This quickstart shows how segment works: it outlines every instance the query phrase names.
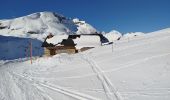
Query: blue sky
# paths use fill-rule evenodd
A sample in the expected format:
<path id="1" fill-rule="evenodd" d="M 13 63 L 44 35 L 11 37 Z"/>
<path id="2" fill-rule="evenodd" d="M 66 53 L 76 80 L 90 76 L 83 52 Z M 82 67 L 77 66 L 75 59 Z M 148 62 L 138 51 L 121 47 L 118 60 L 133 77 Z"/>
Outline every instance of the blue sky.
<path id="1" fill-rule="evenodd" d="M 76 17 L 80 19 L 84 20 L 93 26 L 100 31 L 105 31 L 107 32 L 113 30 L 117 30 L 124 33 L 129 32 L 134 32 L 138 31 L 147 32 L 155 31 L 161 29 L 170 27 L 170 0 L 1 0 L 0 5 L 0 19 L 4 19 L 13 18 L 26 15 L 37 12 L 44 11 L 49 11 L 56 12 L 62 14 L 67 17 L 74 18 Z"/>

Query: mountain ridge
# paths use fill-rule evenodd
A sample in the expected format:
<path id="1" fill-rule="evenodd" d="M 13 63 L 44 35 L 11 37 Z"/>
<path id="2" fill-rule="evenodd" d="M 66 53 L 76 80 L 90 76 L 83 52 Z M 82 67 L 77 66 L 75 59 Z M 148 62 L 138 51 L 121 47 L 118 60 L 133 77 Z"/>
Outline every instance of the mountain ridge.
<path id="1" fill-rule="evenodd" d="M 47 11 L 45 12 L 39 12 L 35 13 L 25 16 L 12 19 L 2 20 L 0 20 L 0 35 L 9 36 L 23 37 L 36 38 L 40 40 L 44 40 L 43 39 L 47 34 L 51 33 L 55 35 L 68 34 L 83 34 L 87 33 L 88 34 L 93 33 L 98 31 L 92 26 L 84 21 L 76 20 L 78 23 L 75 23 L 74 19 L 67 18 L 60 14 L 52 12 L 47 12 Z M 79 24 L 81 22 L 85 22 L 80 24 Z"/>

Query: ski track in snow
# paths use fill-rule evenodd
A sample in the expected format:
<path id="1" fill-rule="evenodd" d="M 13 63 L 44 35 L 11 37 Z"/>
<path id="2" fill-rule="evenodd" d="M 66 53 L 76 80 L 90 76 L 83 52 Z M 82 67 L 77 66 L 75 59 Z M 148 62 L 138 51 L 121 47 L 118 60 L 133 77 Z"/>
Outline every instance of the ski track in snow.
<path id="1" fill-rule="evenodd" d="M 24 91 L 24 89 L 22 89 L 23 87 L 21 86 L 26 83 L 24 82 L 25 80 L 28 81 L 22 77 L 19 77 L 19 75 L 14 74 L 14 72 L 11 72 L 11 71 L 8 72 L 12 76 L 15 83 L 14 84 L 16 84 L 21 89 L 22 92 L 26 92 L 26 91 Z M 36 89 L 38 93 L 40 93 L 44 98 L 47 98 L 48 100 L 55 100 L 51 98 L 47 93 L 40 88 L 38 88 L 37 84 L 34 83 L 32 81 L 31 84 L 30 84 L 32 88 Z M 16 79 L 20 81 L 16 81 Z M 30 82 L 29 82 L 30 83 Z"/>
<path id="2" fill-rule="evenodd" d="M 169 88 L 157 88 L 157 89 L 151 89 L 151 90 L 134 90 L 135 91 L 121 92 L 121 94 L 129 95 L 128 94 L 140 94 L 140 95 L 148 95 L 148 96 L 169 95 L 170 93 L 167 93 L 170 92 L 170 89 Z M 160 92 L 160 91 L 162 91 Z M 167 92 L 167 91 L 169 91 Z"/>
<path id="3" fill-rule="evenodd" d="M 101 70 L 96 73 L 92 73 L 83 75 L 79 76 L 81 75 L 77 76 L 64 77 L 56 79 L 57 80 L 63 80 L 67 79 L 80 78 L 92 76 L 104 73 L 107 73 L 121 70 L 133 67 L 136 67 L 133 65 L 135 65 L 146 62 L 147 61 L 157 58 L 170 55 L 170 53 L 166 53 L 158 55 L 157 55 L 149 57 L 148 57 L 141 59 L 135 61 L 135 64 L 134 61 L 130 62 L 129 62 L 126 64 L 119 65 L 119 68 L 115 68 L 108 70 L 103 71 L 100 69 Z M 90 62 L 89 58 L 88 59 L 87 61 L 87 57 L 82 59 L 86 59 L 86 60 L 89 64 L 89 61 L 91 66 L 92 66 L 92 63 L 94 66 L 94 63 L 96 67 L 96 63 L 93 62 L 95 61 L 91 62 Z M 50 78 L 53 79 L 55 78 Z M 48 79 L 50 79 L 49 77 Z"/>
<path id="4" fill-rule="evenodd" d="M 33 80 L 35 79 L 28 78 L 22 75 L 12 72 L 9 73 L 12 73 L 13 76 L 19 77 L 23 80 L 27 80 L 28 81 L 32 84 L 35 84 L 41 87 L 44 87 L 49 89 L 63 94 L 69 96 L 78 100 L 101 100 L 98 98 L 96 98 L 86 94 L 82 93 L 67 89 L 63 87 L 58 86 L 55 84 L 56 85 L 51 85 L 37 81 Z"/>
<path id="5" fill-rule="evenodd" d="M 84 55 L 83 56 L 82 58 L 91 65 L 91 66 L 93 70 L 97 75 L 100 81 L 102 82 L 104 90 L 105 90 L 107 97 L 108 95 L 109 100 L 115 100 L 115 98 L 118 100 L 123 100 L 123 98 L 116 88 L 114 87 L 112 83 L 108 78 L 102 71 L 98 65 L 97 65 L 93 59 L 88 56 Z M 114 93 L 114 97 L 113 95 Z"/>

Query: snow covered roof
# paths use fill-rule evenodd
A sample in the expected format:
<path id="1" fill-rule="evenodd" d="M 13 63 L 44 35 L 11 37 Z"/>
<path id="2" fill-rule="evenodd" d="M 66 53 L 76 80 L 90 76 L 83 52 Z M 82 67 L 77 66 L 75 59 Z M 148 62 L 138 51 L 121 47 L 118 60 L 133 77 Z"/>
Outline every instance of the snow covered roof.
<path id="1" fill-rule="evenodd" d="M 63 39 L 67 39 L 68 37 L 68 35 L 57 35 L 55 36 L 51 37 L 53 38 L 46 39 L 46 42 L 49 43 L 50 43 L 54 45 L 62 42 Z"/>
<path id="2" fill-rule="evenodd" d="M 79 35 L 81 36 L 74 39 L 73 40 L 76 45 L 76 48 L 79 49 L 83 47 L 93 47 L 100 46 L 101 45 L 100 36 L 96 35 Z M 69 35 L 55 35 L 57 36 L 53 36 L 53 37 L 48 39 L 47 37 L 46 41 L 47 43 L 52 44 L 54 45 L 59 44 L 64 40 L 62 39 L 68 39 Z"/>
<path id="3" fill-rule="evenodd" d="M 76 45 L 77 43 L 76 48 L 79 49 L 83 47 L 96 47 L 101 45 L 100 37 L 96 35 L 81 35 L 80 38 L 73 39 L 73 40 L 75 43 Z"/>

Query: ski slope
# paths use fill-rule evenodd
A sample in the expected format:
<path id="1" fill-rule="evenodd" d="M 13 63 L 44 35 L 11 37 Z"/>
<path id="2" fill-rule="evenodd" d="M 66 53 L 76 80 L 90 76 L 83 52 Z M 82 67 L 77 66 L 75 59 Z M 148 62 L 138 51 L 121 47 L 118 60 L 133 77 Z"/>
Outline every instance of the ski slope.
<path id="1" fill-rule="evenodd" d="M 98 47 L 85 52 L 80 53 L 71 55 L 65 54 L 56 55 L 52 57 L 44 57 L 38 58 L 33 60 L 33 64 L 30 64 L 29 58 L 7 61 L 0 61 L 0 100 L 170 100 L 170 28 L 166 29 L 155 32 L 133 37 L 129 39 L 125 38 L 122 38 L 118 41 L 114 41 L 114 44 L 105 46 Z"/>

